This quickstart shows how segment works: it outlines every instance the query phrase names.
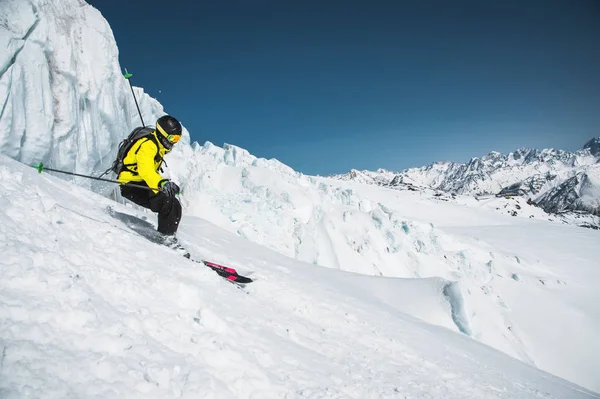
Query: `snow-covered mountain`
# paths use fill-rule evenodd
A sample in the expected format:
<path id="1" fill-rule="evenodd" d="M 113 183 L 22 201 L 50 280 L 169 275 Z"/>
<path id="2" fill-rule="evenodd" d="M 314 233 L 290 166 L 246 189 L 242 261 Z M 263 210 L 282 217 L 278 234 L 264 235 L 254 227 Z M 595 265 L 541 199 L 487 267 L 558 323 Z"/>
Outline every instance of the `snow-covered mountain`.
<path id="1" fill-rule="evenodd" d="M 600 138 L 593 138 L 588 142 L 584 145 L 583 149 L 589 151 L 592 155 L 600 158 Z"/>
<path id="2" fill-rule="evenodd" d="M 596 232 L 548 222 L 542 210 L 517 199 L 441 195 L 424 181 L 386 171 L 357 173 L 349 180 L 376 178 L 409 188 L 405 191 L 344 180 L 302 175 L 276 160 L 259 159 L 235 145 L 190 144 L 188 134 L 168 157 L 169 175 L 181 185 L 184 210 L 180 238 L 196 254 L 255 273 L 256 280 L 245 295 L 229 287 L 208 271 L 202 271 L 138 236 L 103 211 L 109 203 L 123 213 L 155 223 L 154 215 L 109 201 L 106 186 L 90 186 L 86 180 L 73 181 L 103 196 L 31 170 L 7 158 L 85 173 L 102 172 L 112 160 L 117 144 L 139 120 L 127 82 L 120 76 L 116 45 L 108 24 L 97 11 L 81 0 L 7 0 L 0 2 L 0 41 L 10 52 L 1 56 L 0 95 L 0 193 L 0 243 L 4 249 L 0 268 L 0 334 L 0 397 L 11 397 L 229 397 L 483 397 L 589 397 L 593 394 L 519 363 L 479 343 L 490 346 L 521 361 L 599 392 L 600 345 L 595 338 L 600 326 Z M 136 88 L 145 121 L 152 121 L 163 112 L 161 105 Z M 593 198 L 593 191 L 583 179 L 572 186 Z M 435 164 L 432 181 L 454 165 Z M 593 141 L 582 154 L 598 155 Z M 521 218 L 508 217 L 518 209 Z"/>
<path id="3" fill-rule="evenodd" d="M 407 189 L 428 188 L 456 194 L 480 197 L 489 195 L 512 196 L 520 196 L 531 200 L 549 213 L 559 213 L 565 211 L 580 211 L 600 215 L 600 138 L 592 138 L 581 150 L 574 152 L 550 149 L 520 149 L 507 155 L 493 152 L 481 158 L 474 158 L 465 164 L 446 162 L 438 162 L 421 168 L 412 168 L 398 172 L 392 172 L 381 169 L 375 172 L 353 170 L 347 174 L 332 177 L 344 180 L 352 180 L 370 184 Z"/>

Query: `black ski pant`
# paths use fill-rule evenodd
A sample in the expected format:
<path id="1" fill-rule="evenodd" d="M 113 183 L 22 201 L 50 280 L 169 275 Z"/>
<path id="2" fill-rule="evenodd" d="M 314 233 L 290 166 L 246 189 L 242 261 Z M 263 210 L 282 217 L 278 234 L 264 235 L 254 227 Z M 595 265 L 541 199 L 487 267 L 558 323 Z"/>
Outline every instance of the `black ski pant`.
<path id="1" fill-rule="evenodd" d="M 158 213 L 158 226 L 157 231 L 165 235 L 175 235 L 182 215 L 182 208 L 178 199 L 174 197 L 170 197 L 161 192 L 156 193 L 150 190 L 137 188 L 134 185 L 148 187 L 146 183 L 142 182 L 131 182 L 124 186 L 120 186 L 122 196 L 143 207 L 150 209 L 154 212 Z"/>

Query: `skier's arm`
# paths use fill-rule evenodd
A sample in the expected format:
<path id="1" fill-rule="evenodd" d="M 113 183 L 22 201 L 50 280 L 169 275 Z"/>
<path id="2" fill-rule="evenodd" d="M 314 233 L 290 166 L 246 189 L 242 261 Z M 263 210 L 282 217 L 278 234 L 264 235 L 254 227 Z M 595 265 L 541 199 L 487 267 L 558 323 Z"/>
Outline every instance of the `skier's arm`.
<path id="1" fill-rule="evenodd" d="M 152 141 L 148 140 L 146 142 L 142 143 L 137 154 L 137 163 L 138 169 L 137 171 L 139 175 L 146 183 L 150 188 L 158 188 L 159 181 L 163 180 L 162 176 L 156 171 L 154 161 L 156 154 L 157 156 L 158 148 Z"/>

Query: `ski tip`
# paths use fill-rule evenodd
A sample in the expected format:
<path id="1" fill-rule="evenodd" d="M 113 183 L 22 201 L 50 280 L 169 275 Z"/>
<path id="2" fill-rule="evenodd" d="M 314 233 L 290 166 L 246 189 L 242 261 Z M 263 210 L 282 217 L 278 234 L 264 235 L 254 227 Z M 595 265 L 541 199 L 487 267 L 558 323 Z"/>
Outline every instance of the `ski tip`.
<path id="1" fill-rule="evenodd" d="M 236 282 L 234 283 L 243 284 L 247 284 L 253 282 L 253 281 L 251 278 L 243 276 L 238 275 L 236 276 L 229 276 L 234 278 L 230 278 L 230 280 Z"/>

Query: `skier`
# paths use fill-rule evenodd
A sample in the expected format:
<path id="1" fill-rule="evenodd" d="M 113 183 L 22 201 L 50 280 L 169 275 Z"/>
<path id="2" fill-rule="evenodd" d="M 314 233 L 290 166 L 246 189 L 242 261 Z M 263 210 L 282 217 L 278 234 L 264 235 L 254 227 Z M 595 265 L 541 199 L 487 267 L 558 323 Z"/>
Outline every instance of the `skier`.
<path id="1" fill-rule="evenodd" d="M 124 169 L 118 174 L 118 180 L 122 183 L 128 183 L 128 186 L 120 186 L 122 196 L 143 207 L 150 209 L 158 214 L 158 232 L 162 234 L 166 245 L 173 246 L 178 244 L 175 236 L 182 214 L 181 204 L 175 196 L 181 191 L 176 183 L 162 177 L 159 172 L 164 157 L 181 138 L 182 126 L 177 119 L 166 114 L 157 120 L 155 129 L 148 128 L 148 134 L 135 141 L 124 157 L 123 162 Z M 132 187 L 133 184 L 158 189 L 155 191 Z"/>

